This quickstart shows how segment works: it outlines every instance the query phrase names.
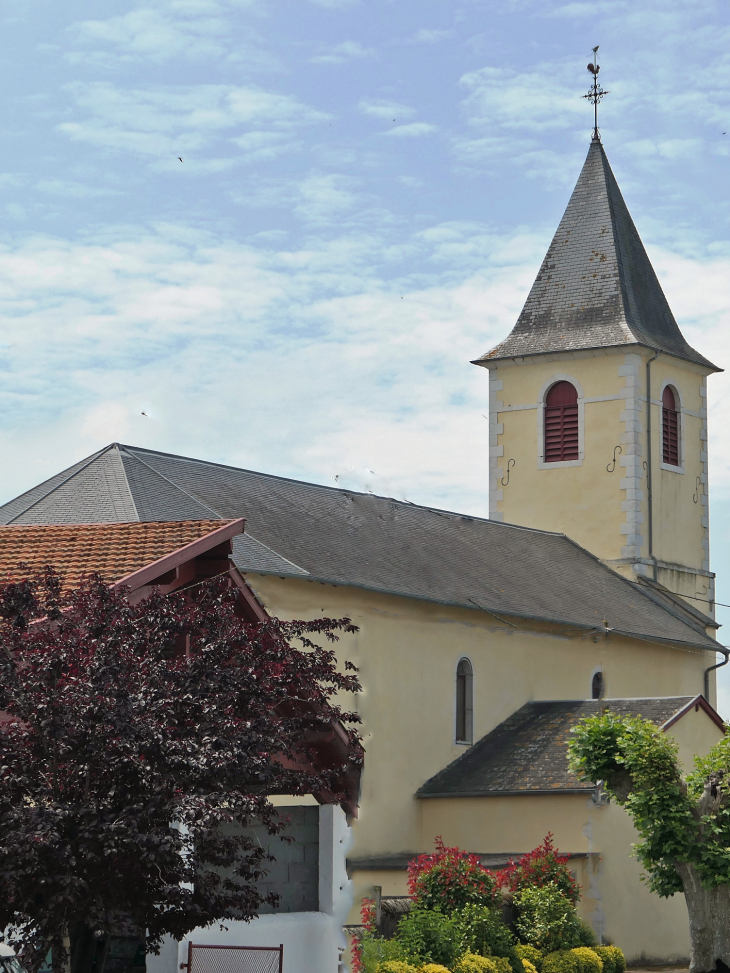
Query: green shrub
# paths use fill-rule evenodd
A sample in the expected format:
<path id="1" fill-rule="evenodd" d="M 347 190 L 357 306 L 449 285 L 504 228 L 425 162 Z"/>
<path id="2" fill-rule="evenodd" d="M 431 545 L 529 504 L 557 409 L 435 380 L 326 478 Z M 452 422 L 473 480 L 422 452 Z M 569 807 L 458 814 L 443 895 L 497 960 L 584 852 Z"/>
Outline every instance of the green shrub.
<path id="1" fill-rule="evenodd" d="M 458 933 L 460 952 L 469 952 L 485 956 L 509 957 L 509 952 L 514 943 L 514 936 L 503 921 L 500 913 L 488 907 L 470 904 L 452 914 Z"/>
<path id="2" fill-rule="evenodd" d="M 597 946 L 592 948 L 603 962 L 603 973 L 624 973 L 626 966 L 626 961 L 623 953 L 621 949 L 615 946 Z"/>
<path id="3" fill-rule="evenodd" d="M 523 966 L 525 973 L 537 973 L 536 967 L 528 960 L 523 958 L 521 962 Z"/>
<path id="4" fill-rule="evenodd" d="M 360 945 L 360 963 L 363 973 L 378 973 L 385 962 L 407 962 L 409 958 L 400 943 L 395 940 L 390 940 L 370 935 L 362 938 Z"/>
<path id="5" fill-rule="evenodd" d="M 418 969 L 407 962 L 400 960 L 388 960 L 378 965 L 376 969 L 376 973 L 418 973 Z"/>
<path id="6" fill-rule="evenodd" d="M 522 959 L 517 952 L 514 945 L 510 949 L 507 957 L 509 961 L 512 973 L 524 973 L 524 968 Z"/>
<path id="7" fill-rule="evenodd" d="M 418 968 L 418 973 L 450 973 L 450 971 L 445 967 L 438 964 L 432 964 L 430 963 L 425 965 Z"/>
<path id="8" fill-rule="evenodd" d="M 538 973 L 542 973 L 543 954 L 538 949 L 531 945 L 527 944 L 519 944 L 515 946 L 515 950 L 520 958 L 528 961 L 534 966 Z"/>
<path id="9" fill-rule="evenodd" d="M 580 973 L 580 967 L 578 958 L 570 951 L 566 950 L 561 950 L 552 952 L 545 956 L 543 962 L 543 973 Z"/>
<path id="10" fill-rule="evenodd" d="M 572 902 L 563 895 L 555 885 L 550 884 L 540 887 L 529 887 L 523 889 L 515 895 L 514 902 L 517 909 L 516 930 L 521 940 L 545 952 L 551 952 L 570 949 L 581 945 L 580 924 Z"/>
<path id="11" fill-rule="evenodd" d="M 615 966 L 615 961 L 613 955 L 612 948 L 608 946 L 594 946 L 593 949 L 602 961 L 603 967 L 603 973 L 616 973 Z"/>
<path id="12" fill-rule="evenodd" d="M 580 938 L 580 946 L 592 947 L 596 946 L 598 941 L 592 927 L 585 919 L 578 917 L 578 934 Z"/>
<path id="13" fill-rule="evenodd" d="M 572 954 L 577 957 L 580 965 L 580 973 L 603 973 L 603 963 L 599 956 L 590 947 L 582 946 L 571 950 Z"/>
<path id="14" fill-rule="evenodd" d="M 416 907 L 398 923 L 395 939 L 400 945 L 405 956 L 412 962 L 440 964 L 449 967 L 461 951 L 459 947 L 457 926 L 454 919 L 437 910 Z"/>
<path id="15" fill-rule="evenodd" d="M 453 973 L 499 973 L 497 963 L 494 958 L 477 955 L 467 951 L 458 961 L 453 967 Z"/>

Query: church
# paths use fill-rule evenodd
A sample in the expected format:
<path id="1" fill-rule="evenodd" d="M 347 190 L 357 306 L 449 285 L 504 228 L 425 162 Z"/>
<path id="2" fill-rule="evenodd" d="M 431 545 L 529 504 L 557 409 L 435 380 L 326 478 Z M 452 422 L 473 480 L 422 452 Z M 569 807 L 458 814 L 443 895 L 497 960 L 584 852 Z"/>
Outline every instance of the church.
<path id="1" fill-rule="evenodd" d="M 114 442 L 1 507 L 0 522 L 7 525 L 204 521 L 245 518 L 245 531 L 233 538 L 232 560 L 265 611 L 282 618 L 351 617 L 359 631 L 342 639 L 337 652 L 358 666 L 363 691 L 349 703 L 361 714 L 365 757 L 357 818 L 352 818 L 348 868 L 354 899 L 348 922 L 357 924 L 362 896 L 405 896 L 407 861 L 430 849 L 437 835 L 498 867 L 535 846 L 551 831 L 583 887 L 581 910 L 602 940 L 622 946 L 630 962 L 681 962 L 689 953 L 687 912 L 681 895 L 665 901 L 647 892 L 630 849 L 636 833 L 623 809 L 610 803 L 598 785 L 580 783 L 568 770 L 566 748 L 571 729 L 582 716 L 607 710 L 645 716 L 676 738 L 685 768 L 726 732 L 716 709 L 715 675 L 727 653 L 718 646 L 708 539 L 707 376 L 720 370 L 685 342 L 641 242 L 596 131 L 568 206 L 516 324 L 505 340 L 472 363 L 484 369 L 484 398 L 489 400 L 489 519 L 258 473 Z"/>

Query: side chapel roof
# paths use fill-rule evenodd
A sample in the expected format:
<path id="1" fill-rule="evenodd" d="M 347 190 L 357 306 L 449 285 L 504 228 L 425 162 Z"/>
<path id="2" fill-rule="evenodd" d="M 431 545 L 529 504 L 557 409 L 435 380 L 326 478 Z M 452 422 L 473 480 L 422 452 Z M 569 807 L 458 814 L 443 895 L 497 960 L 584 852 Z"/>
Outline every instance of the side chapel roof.
<path id="1" fill-rule="evenodd" d="M 676 322 L 621 193 L 600 140 L 594 139 L 567 207 L 521 313 L 510 335 L 494 348 L 473 362 L 485 366 L 491 361 L 549 353 L 637 345 L 659 350 L 713 371 L 721 371 L 687 343 Z"/>
<path id="2" fill-rule="evenodd" d="M 482 611 L 488 624 L 504 625 L 509 617 L 560 623 L 569 631 L 604 632 L 603 619 L 617 634 L 714 650 L 717 644 L 706 632 L 713 620 L 662 601 L 654 593 L 623 578 L 564 535 L 516 526 L 373 495 L 283 478 L 121 444 L 113 444 L 0 507 L 0 522 L 11 524 L 194 520 L 246 518 L 245 533 L 233 538 L 233 559 L 239 570 L 348 586 Z"/>
<path id="3" fill-rule="evenodd" d="M 529 793 L 576 793 L 593 790 L 594 784 L 579 781 L 569 770 L 567 749 L 571 731 L 580 719 L 609 711 L 621 716 L 639 716 L 667 729 L 693 708 L 701 708 L 716 725 L 724 731 L 722 719 L 702 696 L 567 701 L 536 701 L 528 702 L 419 788 L 416 795 L 421 798 L 444 797 L 488 796 Z"/>
<path id="4" fill-rule="evenodd" d="M 49 565 L 61 576 L 65 588 L 75 587 L 86 574 L 98 573 L 109 584 L 117 583 L 139 573 L 142 568 L 160 564 L 159 575 L 169 570 L 168 557 L 178 552 L 191 558 L 228 540 L 243 529 L 243 520 L 222 521 L 209 519 L 199 521 L 31 525 L 0 526 L 0 583 L 20 580 L 30 573 L 40 573 Z"/>

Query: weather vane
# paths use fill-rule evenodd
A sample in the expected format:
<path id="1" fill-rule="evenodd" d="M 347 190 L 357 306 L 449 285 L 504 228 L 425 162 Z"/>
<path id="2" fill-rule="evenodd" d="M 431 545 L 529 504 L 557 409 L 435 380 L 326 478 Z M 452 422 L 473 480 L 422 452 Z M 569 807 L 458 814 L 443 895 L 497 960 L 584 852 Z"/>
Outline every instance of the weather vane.
<path id="1" fill-rule="evenodd" d="M 592 63 L 587 64 L 588 71 L 593 75 L 593 83 L 591 88 L 587 94 L 583 96 L 593 104 L 594 108 L 594 129 L 592 139 L 600 142 L 600 135 L 597 122 L 597 112 L 599 103 L 609 92 L 604 90 L 598 82 L 598 76 L 600 68 L 597 62 L 597 52 L 600 46 L 596 45 L 593 49 L 594 58 Z"/>

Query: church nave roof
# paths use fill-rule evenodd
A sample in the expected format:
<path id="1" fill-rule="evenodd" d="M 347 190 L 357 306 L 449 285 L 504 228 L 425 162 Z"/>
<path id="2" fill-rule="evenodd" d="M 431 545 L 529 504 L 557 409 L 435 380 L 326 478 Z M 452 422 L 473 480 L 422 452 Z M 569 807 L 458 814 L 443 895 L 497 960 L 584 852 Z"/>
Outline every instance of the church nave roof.
<path id="1" fill-rule="evenodd" d="M 616 634 L 713 650 L 716 644 L 704 629 L 715 624 L 700 613 L 681 610 L 621 576 L 564 535 L 512 525 L 365 493 L 308 483 L 131 446 L 113 444 L 0 507 L 0 524 L 54 523 L 58 524 L 151 521 L 177 521 L 246 518 L 245 533 L 234 539 L 233 558 L 240 571 L 329 583 L 482 611 L 490 624 L 502 624 L 503 617 L 558 623 L 571 632 L 604 632 L 603 619 Z"/>

